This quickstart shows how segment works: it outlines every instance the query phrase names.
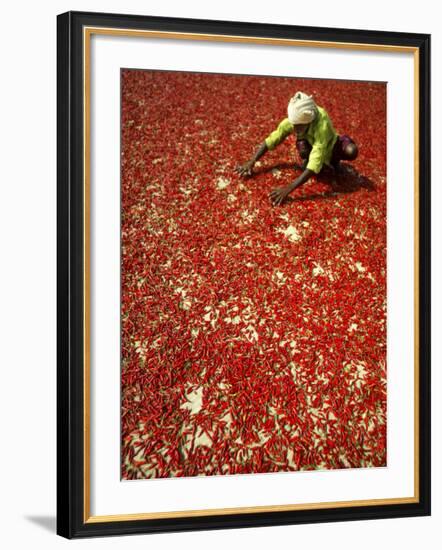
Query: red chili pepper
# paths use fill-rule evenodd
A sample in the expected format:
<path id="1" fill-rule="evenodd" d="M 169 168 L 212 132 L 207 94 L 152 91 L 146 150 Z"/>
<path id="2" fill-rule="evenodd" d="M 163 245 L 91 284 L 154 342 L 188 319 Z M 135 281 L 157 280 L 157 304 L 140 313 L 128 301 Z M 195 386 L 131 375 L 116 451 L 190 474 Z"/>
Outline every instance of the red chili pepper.
<path id="1" fill-rule="evenodd" d="M 265 100 L 265 77 L 126 70 L 122 72 L 122 258 L 121 271 L 122 435 L 123 453 L 130 465 L 142 449 L 154 477 L 288 470 L 287 446 L 294 445 L 296 469 L 310 469 L 323 462 L 327 468 L 341 467 L 338 456 L 342 451 L 351 467 L 386 464 L 385 424 L 386 420 L 386 224 L 385 135 L 386 89 L 384 84 L 281 78 L 274 98 L 251 127 L 244 124 L 256 104 Z M 239 179 L 232 168 L 249 156 L 251 147 L 273 129 L 295 87 L 310 92 L 327 108 L 337 128 L 352 132 L 362 151 L 353 166 L 375 185 L 375 193 L 361 188 L 346 193 L 351 178 L 342 176 L 343 192 L 329 196 L 330 184 L 322 173 L 294 194 L 295 200 L 281 208 L 272 208 L 266 197 L 271 188 L 293 178 L 294 169 L 281 169 L 278 178 L 270 169 L 295 157 L 289 138 L 262 160 L 253 182 Z M 184 407 L 189 389 L 204 388 L 199 413 Z M 187 436 L 193 445 L 183 466 L 177 446 Z M 196 429 L 212 439 L 211 448 L 195 445 Z M 316 427 L 324 431 L 332 446 L 317 447 Z M 290 243 L 283 232 L 292 223 L 301 239 Z M 337 99 L 351 96 L 358 115 L 354 115 Z M 123 465 L 122 474 L 127 480 L 145 476 Z M 259 447 L 260 432 L 272 438 Z M 357 366 L 364 365 L 365 375 L 361 376 Z M 318 265 L 324 272 L 312 275 Z M 228 410 L 233 418 L 222 420 Z M 361 450 L 362 434 L 366 450 Z"/>

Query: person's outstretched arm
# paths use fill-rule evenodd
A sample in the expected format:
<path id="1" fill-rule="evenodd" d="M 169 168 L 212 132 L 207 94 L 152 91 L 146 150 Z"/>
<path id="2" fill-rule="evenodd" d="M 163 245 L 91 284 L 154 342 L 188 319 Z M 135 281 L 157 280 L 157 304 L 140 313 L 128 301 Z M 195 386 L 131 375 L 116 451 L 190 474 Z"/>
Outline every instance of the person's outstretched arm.
<path id="1" fill-rule="evenodd" d="M 307 164 L 304 170 L 300 176 L 290 184 L 284 187 L 278 188 L 272 191 L 269 196 L 273 205 L 278 206 L 284 202 L 290 193 L 308 181 L 312 175 L 316 175 L 320 172 L 324 164 L 325 159 L 326 145 L 325 141 L 318 141 L 313 146 L 310 152 Z"/>
<path id="2" fill-rule="evenodd" d="M 295 180 L 290 184 L 284 187 L 278 188 L 270 192 L 270 199 L 274 206 L 278 206 L 282 204 L 291 192 L 302 185 L 307 182 L 310 177 L 316 173 L 312 170 L 306 168 L 301 175 Z"/>
<path id="3" fill-rule="evenodd" d="M 267 150 L 267 146 L 265 141 L 261 143 L 251 159 L 244 164 L 236 166 L 236 172 L 242 176 L 251 176 L 252 174 L 253 168 L 258 159 L 262 157 Z"/>
<path id="4" fill-rule="evenodd" d="M 285 140 L 288 135 L 292 134 L 294 129 L 293 126 L 288 119 L 284 119 L 279 124 L 276 130 L 273 131 L 260 145 L 251 159 L 243 165 L 237 166 L 236 171 L 243 176 L 250 176 L 253 172 L 253 167 L 259 158 L 263 156 L 266 151 L 272 150 L 283 141 Z"/>

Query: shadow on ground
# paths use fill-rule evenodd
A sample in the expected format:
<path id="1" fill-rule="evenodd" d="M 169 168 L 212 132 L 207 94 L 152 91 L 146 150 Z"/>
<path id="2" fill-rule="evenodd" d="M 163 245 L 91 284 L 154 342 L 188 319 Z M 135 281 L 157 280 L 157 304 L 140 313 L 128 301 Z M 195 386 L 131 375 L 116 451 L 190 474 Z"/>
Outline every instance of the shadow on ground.
<path id="1" fill-rule="evenodd" d="M 332 199 L 337 196 L 356 192 L 362 189 L 365 189 L 369 191 L 374 191 L 376 188 L 372 180 L 361 174 L 352 167 L 347 165 L 341 167 L 341 171 L 339 174 L 327 173 L 321 176 L 320 181 L 330 185 L 330 190 L 323 193 L 303 194 L 299 196 L 290 197 L 291 201 L 322 200 Z"/>
<path id="2" fill-rule="evenodd" d="M 25 518 L 32 523 L 39 526 L 45 530 L 54 533 L 56 532 L 56 520 L 55 516 L 25 516 Z"/>
<path id="3" fill-rule="evenodd" d="M 370 191 L 374 191 L 376 187 L 373 181 L 367 177 L 361 174 L 349 164 L 342 164 L 338 175 L 331 169 L 326 168 L 321 174 L 317 181 L 330 185 L 330 189 L 322 193 L 308 193 L 308 183 L 304 186 L 295 192 L 294 196 L 288 197 L 285 202 L 287 203 L 311 200 L 330 200 L 338 196 L 345 194 L 353 193 L 362 189 Z M 277 165 L 266 167 L 256 172 L 256 174 L 263 173 L 270 173 L 281 170 L 296 170 L 298 171 L 302 169 L 299 165 L 295 165 L 288 163 L 282 163 Z"/>

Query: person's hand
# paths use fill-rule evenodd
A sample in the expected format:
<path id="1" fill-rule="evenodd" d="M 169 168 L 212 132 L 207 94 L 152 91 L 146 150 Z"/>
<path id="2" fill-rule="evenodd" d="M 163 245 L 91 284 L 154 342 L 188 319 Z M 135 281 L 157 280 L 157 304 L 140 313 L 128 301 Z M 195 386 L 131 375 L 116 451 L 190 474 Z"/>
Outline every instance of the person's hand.
<path id="1" fill-rule="evenodd" d="M 240 175 L 244 177 L 248 177 L 252 175 L 254 163 L 254 161 L 249 161 L 242 165 L 238 165 L 235 169 L 236 172 Z"/>
<path id="2" fill-rule="evenodd" d="M 291 191 L 290 187 L 280 187 L 282 188 L 273 189 L 275 190 L 271 191 L 269 196 L 271 201 L 274 206 L 280 206 L 286 199 Z"/>

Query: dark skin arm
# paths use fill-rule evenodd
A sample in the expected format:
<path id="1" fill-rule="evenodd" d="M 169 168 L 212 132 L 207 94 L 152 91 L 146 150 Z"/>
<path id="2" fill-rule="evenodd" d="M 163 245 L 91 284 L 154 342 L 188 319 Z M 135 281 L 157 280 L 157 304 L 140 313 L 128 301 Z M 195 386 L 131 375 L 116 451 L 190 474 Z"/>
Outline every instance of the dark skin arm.
<path id="1" fill-rule="evenodd" d="M 265 142 L 262 142 L 256 151 L 251 159 L 242 165 L 238 165 L 235 170 L 239 175 L 244 176 L 251 176 L 252 174 L 254 165 L 257 161 L 260 158 L 264 155 L 267 150 L 267 146 Z"/>
<path id="2" fill-rule="evenodd" d="M 289 185 L 276 189 L 271 192 L 269 196 L 271 201 L 274 206 L 278 206 L 282 204 L 286 199 L 291 192 L 302 185 L 309 180 L 309 178 L 315 173 L 311 170 L 305 169 L 301 175 Z"/>
<path id="3" fill-rule="evenodd" d="M 274 206 L 278 206 L 283 203 L 291 192 L 302 185 L 309 180 L 309 179 L 314 173 L 313 171 L 305 168 L 308 161 L 307 159 L 300 168 L 304 170 L 302 173 L 297 179 L 287 186 L 275 189 L 269 195 L 270 199 Z M 258 159 L 262 157 L 268 149 L 264 140 L 259 146 L 252 158 L 244 164 L 236 167 L 235 169 L 238 174 L 242 176 L 251 176 L 253 172 L 253 168 Z M 298 125 L 295 129 L 297 134 L 305 131 L 308 125 Z"/>

